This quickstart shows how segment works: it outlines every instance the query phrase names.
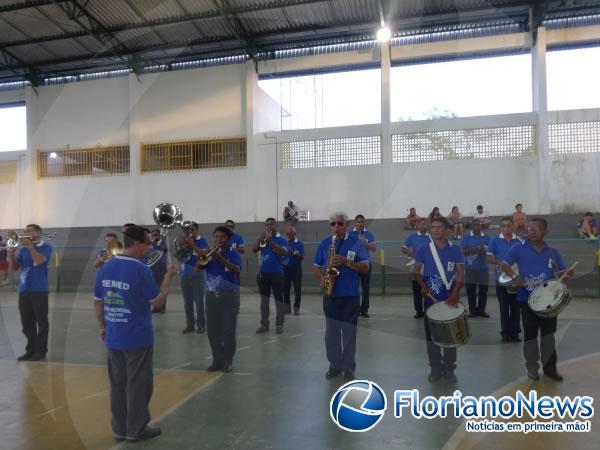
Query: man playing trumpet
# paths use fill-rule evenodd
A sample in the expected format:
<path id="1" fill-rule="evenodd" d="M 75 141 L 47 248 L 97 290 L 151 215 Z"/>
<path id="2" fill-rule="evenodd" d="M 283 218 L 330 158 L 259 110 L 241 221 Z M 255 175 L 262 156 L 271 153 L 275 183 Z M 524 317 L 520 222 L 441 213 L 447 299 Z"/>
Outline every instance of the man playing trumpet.
<path id="1" fill-rule="evenodd" d="M 269 331 L 269 311 L 270 294 L 272 289 L 275 300 L 276 316 L 276 334 L 282 334 L 285 315 L 285 307 L 283 301 L 284 267 L 283 262 L 287 252 L 287 240 L 280 235 L 277 231 L 277 224 L 274 218 L 268 218 L 265 223 L 266 227 L 262 236 L 253 245 L 251 250 L 255 253 L 259 253 L 259 271 L 257 279 L 259 292 L 261 297 L 260 309 L 261 315 L 261 324 L 256 331 L 257 335 Z"/>
<path id="2" fill-rule="evenodd" d="M 42 228 L 36 224 L 28 224 L 24 230 L 24 237 L 20 237 L 18 241 L 18 248 L 9 246 L 8 253 L 9 264 L 12 271 L 21 271 L 19 279 L 19 310 L 23 332 L 27 339 L 27 343 L 25 353 L 18 357 L 17 361 L 31 360 L 35 362 L 46 358 L 49 327 L 48 318 L 48 265 L 52 252 L 52 246 L 41 240 Z"/>
<path id="3" fill-rule="evenodd" d="M 240 273 L 242 265 L 241 257 L 237 250 L 231 247 L 232 230 L 225 226 L 217 226 L 214 231 L 215 247 L 209 252 L 205 252 L 204 256 L 205 260 L 198 267 L 206 272 L 206 307 L 207 333 L 212 352 L 213 362 L 207 369 L 208 373 L 221 370 L 227 373 L 232 371 L 232 362 L 236 349 L 236 340 L 237 318 L 240 306 Z"/>

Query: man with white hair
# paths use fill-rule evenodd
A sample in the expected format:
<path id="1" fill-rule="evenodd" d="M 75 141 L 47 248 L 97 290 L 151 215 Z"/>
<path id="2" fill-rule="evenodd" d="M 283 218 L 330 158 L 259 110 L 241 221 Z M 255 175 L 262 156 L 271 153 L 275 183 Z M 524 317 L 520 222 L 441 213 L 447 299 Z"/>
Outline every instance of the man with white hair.
<path id="1" fill-rule="evenodd" d="M 331 379 L 343 373 L 345 380 L 352 380 L 355 376 L 356 326 L 360 308 L 359 287 L 359 275 L 369 272 L 369 258 L 367 249 L 357 235 L 348 234 L 348 216 L 343 212 L 336 212 L 330 215 L 330 225 L 332 235 L 321 242 L 315 255 L 313 272 L 320 282 L 321 286 L 325 288 L 333 283 L 330 295 L 326 288 L 323 300 L 323 307 L 326 319 L 326 331 L 325 336 L 326 352 L 329 363 L 329 369 L 325 375 L 326 379 Z"/>

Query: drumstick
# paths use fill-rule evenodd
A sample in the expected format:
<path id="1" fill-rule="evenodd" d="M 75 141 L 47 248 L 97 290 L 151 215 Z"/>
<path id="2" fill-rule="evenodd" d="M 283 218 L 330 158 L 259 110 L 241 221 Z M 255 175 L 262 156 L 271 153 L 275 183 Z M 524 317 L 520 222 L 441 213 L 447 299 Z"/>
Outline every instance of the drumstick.
<path id="1" fill-rule="evenodd" d="M 559 281 L 562 282 L 563 282 L 569 271 L 571 271 L 577 266 L 578 262 L 579 261 L 576 261 L 570 266 L 560 278 Z"/>

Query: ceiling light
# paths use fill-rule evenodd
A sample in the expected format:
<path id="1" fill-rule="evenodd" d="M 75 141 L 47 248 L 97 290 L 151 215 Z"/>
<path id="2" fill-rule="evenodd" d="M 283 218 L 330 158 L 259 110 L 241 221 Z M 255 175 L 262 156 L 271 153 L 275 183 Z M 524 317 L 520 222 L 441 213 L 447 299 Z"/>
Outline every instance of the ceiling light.
<path id="1" fill-rule="evenodd" d="M 391 31 L 388 27 L 384 26 L 377 31 L 377 39 L 380 43 L 384 43 L 389 41 L 391 37 Z"/>

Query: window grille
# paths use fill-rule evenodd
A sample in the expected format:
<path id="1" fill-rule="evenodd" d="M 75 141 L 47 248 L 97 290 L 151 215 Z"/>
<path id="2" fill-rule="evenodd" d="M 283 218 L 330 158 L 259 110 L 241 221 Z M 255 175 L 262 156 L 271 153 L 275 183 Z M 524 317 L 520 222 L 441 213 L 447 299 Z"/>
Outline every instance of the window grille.
<path id="1" fill-rule="evenodd" d="M 91 175 L 102 174 L 114 174 L 129 173 L 130 167 L 130 161 L 129 146 L 112 146 L 108 147 L 82 148 L 76 149 L 47 151 L 38 151 L 38 178 Z"/>
<path id="2" fill-rule="evenodd" d="M 346 166 L 373 165 L 381 163 L 381 141 L 380 136 L 364 136 L 360 137 L 337 138 L 317 140 L 286 142 L 279 144 L 282 163 L 282 169 L 301 168 L 338 167 Z"/>

